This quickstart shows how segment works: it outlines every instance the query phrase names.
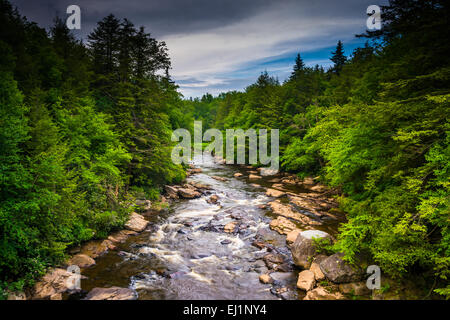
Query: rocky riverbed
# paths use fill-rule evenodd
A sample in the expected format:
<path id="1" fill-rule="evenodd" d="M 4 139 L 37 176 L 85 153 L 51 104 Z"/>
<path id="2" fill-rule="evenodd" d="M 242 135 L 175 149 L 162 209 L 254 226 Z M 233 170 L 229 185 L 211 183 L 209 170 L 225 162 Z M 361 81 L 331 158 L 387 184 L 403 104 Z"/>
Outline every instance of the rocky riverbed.
<path id="1" fill-rule="evenodd" d="M 339 224 L 346 220 L 339 210 L 331 192 L 311 178 L 301 180 L 294 176 L 283 174 L 264 176 L 265 172 L 246 166 L 227 166 L 220 160 L 209 158 L 189 169 L 186 184 L 175 186 L 166 186 L 162 202 L 156 206 L 146 199 L 138 200 L 139 213 L 133 213 L 124 230 L 115 233 L 101 241 L 92 241 L 72 251 L 73 257 L 67 262 L 67 266 L 77 265 L 81 272 L 81 289 L 69 284 L 74 275 L 63 267 L 50 270 L 34 289 L 32 299 L 55 299 L 119 300 L 140 299 L 325 299 L 370 298 L 372 294 L 365 284 L 365 271 L 361 267 L 351 266 L 344 262 L 340 254 L 326 255 L 317 251 L 315 239 L 330 242 L 334 242 Z"/>

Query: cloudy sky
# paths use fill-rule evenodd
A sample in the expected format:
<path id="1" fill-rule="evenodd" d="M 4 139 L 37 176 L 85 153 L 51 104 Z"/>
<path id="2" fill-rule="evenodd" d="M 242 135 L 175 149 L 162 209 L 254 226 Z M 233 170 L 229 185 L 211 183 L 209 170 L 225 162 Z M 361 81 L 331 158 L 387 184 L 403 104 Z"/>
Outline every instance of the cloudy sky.
<path id="1" fill-rule="evenodd" d="M 355 38 L 354 35 L 366 31 L 367 7 L 372 4 L 383 5 L 388 0 L 94 0 L 10 0 L 18 8 L 22 15 L 44 27 L 49 27 L 56 15 L 66 17 L 66 10 L 69 5 L 75 4 L 81 7 L 81 30 L 76 32 L 77 36 L 83 39 L 92 31 L 98 21 L 111 12 L 120 18 L 128 18 L 137 26 L 143 25 L 154 37 L 167 43 L 173 66 L 171 74 L 185 97 L 196 97 L 208 92 L 215 95 L 221 92 L 232 90 L 241 90 L 255 81 L 263 70 L 283 81 L 290 74 L 296 54 L 300 52 L 306 64 L 312 66 L 316 64 L 328 67 L 330 54 L 334 49 L 338 40 L 343 40 L 345 52 L 348 56 L 353 49 L 363 44 L 363 40 Z"/>

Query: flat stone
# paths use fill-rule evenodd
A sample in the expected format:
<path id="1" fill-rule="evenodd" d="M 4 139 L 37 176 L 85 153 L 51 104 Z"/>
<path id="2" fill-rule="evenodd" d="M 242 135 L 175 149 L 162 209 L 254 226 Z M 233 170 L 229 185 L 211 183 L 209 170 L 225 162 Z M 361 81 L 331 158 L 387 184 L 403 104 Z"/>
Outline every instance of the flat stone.
<path id="1" fill-rule="evenodd" d="M 262 179 L 262 177 L 254 174 L 250 174 L 249 177 L 250 180 L 255 180 Z"/>
<path id="2" fill-rule="evenodd" d="M 286 195 L 286 193 L 282 191 L 277 190 L 269 188 L 268 188 L 266 192 L 266 195 L 270 197 L 273 197 L 278 198 Z"/>
<path id="3" fill-rule="evenodd" d="M 114 287 L 108 288 L 95 288 L 90 291 L 84 300 L 133 300 L 138 299 L 134 291 L 130 289 L 126 288 Z"/>
<path id="4" fill-rule="evenodd" d="M 362 281 L 361 282 L 357 282 L 349 283 L 339 284 L 339 291 L 345 294 L 351 294 L 359 296 L 366 296 L 371 294 L 371 291 L 367 286 L 366 282 Z"/>
<path id="5" fill-rule="evenodd" d="M 309 291 L 313 289 L 315 284 L 315 277 L 313 272 L 309 270 L 305 270 L 301 272 L 300 271 L 298 278 L 297 284 L 297 288 L 298 288 L 305 291 Z"/>
<path id="6" fill-rule="evenodd" d="M 234 176 L 236 178 L 238 178 L 243 176 L 243 174 L 238 172 L 239 173 L 235 173 Z"/>
<path id="7" fill-rule="evenodd" d="M 284 217 L 280 216 L 270 222 L 269 227 L 273 230 L 277 231 L 278 233 L 287 235 L 288 234 L 294 230 L 298 228 L 297 227 L 293 222 L 288 219 Z"/>
<path id="8" fill-rule="evenodd" d="M 70 265 L 75 265 L 79 267 L 80 268 L 87 268 L 96 264 L 95 260 L 87 255 L 85 254 L 77 254 L 70 259 L 68 263 Z"/>
<path id="9" fill-rule="evenodd" d="M 340 293 L 338 292 L 331 293 L 333 292 L 328 292 L 325 288 L 321 287 L 318 287 L 310 291 L 308 291 L 304 299 L 302 300 L 341 300 L 346 298 Z"/>
<path id="10" fill-rule="evenodd" d="M 236 222 L 231 222 L 227 224 L 224 227 L 224 231 L 227 233 L 233 233 L 235 231 L 237 224 Z"/>
<path id="11" fill-rule="evenodd" d="M 141 232 L 144 231 L 148 224 L 148 222 L 143 216 L 133 212 L 133 214 L 132 212 L 128 221 L 125 225 L 125 228 L 129 230 L 137 232 Z"/>

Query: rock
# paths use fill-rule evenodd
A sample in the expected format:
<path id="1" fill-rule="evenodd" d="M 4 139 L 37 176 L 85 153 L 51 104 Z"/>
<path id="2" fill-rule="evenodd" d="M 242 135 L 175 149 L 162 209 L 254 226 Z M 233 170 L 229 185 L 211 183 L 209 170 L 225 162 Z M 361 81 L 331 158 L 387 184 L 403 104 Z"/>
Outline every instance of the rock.
<path id="1" fill-rule="evenodd" d="M 371 294 L 371 290 L 367 288 L 366 282 L 362 281 L 361 282 L 357 282 L 349 283 L 339 284 L 339 289 L 342 293 L 346 294 L 350 294 L 360 296 L 370 295 Z"/>
<path id="2" fill-rule="evenodd" d="M 253 180 L 262 179 L 262 177 L 254 174 L 250 174 L 249 177 L 250 180 Z"/>
<path id="3" fill-rule="evenodd" d="M 335 283 L 345 283 L 354 282 L 362 280 L 364 274 L 361 268 L 350 265 L 341 258 L 345 255 L 341 253 L 337 253 L 323 260 L 320 264 L 320 269 L 329 280 Z"/>
<path id="4" fill-rule="evenodd" d="M 193 189 L 183 188 L 179 188 L 178 190 L 178 194 L 183 198 L 187 199 L 191 199 L 200 197 L 202 195 L 197 191 L 196 191 Z"/>
<path id="5" fill-rule="evenodd" d="M 272 185 L 272 188 L 280 190 L 286 190 L 282 184 L 276 183 Z"/>
<path id="6" fill-rule="evenodd" d="M 309 270 L 313 272 L 315 277 L 316 282 L 317 281 L 320 281 L 325 279 L 325 276 L 321 270 L 320 267 L 319 263 L 315 262 L 312 262 L 311 266 Z"/>
<path id="7" fill-rule="evenodd" d="M 228 179 L 224 177 L 216 176 L 212 176 L 210 177 L 216 180 L 221 181 L 225 182 L 223 181 L 228 181 Z"/>
<path id="8" fill-rule="evenodd" d="M 332 293 L 327 291 L 324 287 L 318 287 L 308 292 L 304 300 L 341 300 L 345 298 L 342 294 L 338 292 Z"/>
<path id="9" fill-rule="evenodd" d="M 108 288 L 95 288 L 90 291 L 84 300 L 136 300 L 137 296 L 133 290 L 127 288 L 113 287 Z"/>
<path id="10" fill-rule="evenodd" d="M 316 230 L 308 230 L 299 233 L 295 241 L 291 247 L 292 254 L 295 265 L 296 265 L 304 269 L 309 269 L 313 258 L 316 254 L 316 247 L 313 239 L 322 239 L 327 238 L 331 240 L 331 236 L 327 233 L 322 231 Z"/>
<path id="11" fill-rule="evenodd" d="M 10 292 L 7 297 L 7 300 L 27 300 L 26 294 L 23 292 Z"/>
<path id="12" fill-rule="evenodd" d="M 260 188 L 261 186 L 261 185 L 253 183 L 249 185 L 253 186 L 251 187 Z"/>
<path id="13" fill-rule="evenodd" d="M 188 170 L 191 174 L 195 174 L 202 173 L 202 169 L 200 168 L 192 168 Z"/>
<path id="14" fill-rule="evenodd" d="M 227 233 L 233 233 L 235 231 L 237 224 L 236 222 L 231 222 L 227 224 L 224 227 L 224 231 Z"/>
<path id="15" fill-rule="evenodd" d="M 143 216 L 133 212 L 133 214 L 132 212 L 128 221 L 125 225 L 125 228 L 129 230 L 137 232 L 141 232 L 144 231 L 148 224 L 148 222 Z"/>
<path id="16" fill-rule="evenodd" d="M 288 178 L 285 178 L 281 180 L 281 183 L 285 184 L 296 185 L 297 185 L 298 181 L 296 178 L 292 177 Z"/>
<path id="17" fill-rule="evenodd" d="M 313 272 L 309 270 L 305 270 L 301 272 L 300 271 L 298 278 L 297 284 L 297 288 L 298 288 L 305 291 L 309 291 L 313 289 L 315 284 L 315 277 Z"/>
<path id="18" fill-rule="evenodd" d="M 108 251 L 110 245 L 112 245 L 112 242 L 108 240 L 101 241 L 97 240 L 87 242 L 85 245 L 82 246 L 81 250 L 81 254 L 87 255 L 88 256 L 94 259 L 98 257 Z"/>
<path id="19" fill-rule="evenodd" d="M 269 188 L 268 188 L 266 192 L 266 195 L 270 197 L 273 197 L 278 198 L 286 195 L 286 193 L 282 191 L 277 190 Z"/>
<path id="20" fill-rule="evenodd" d="M 259 276 L 260 283 L 261 282 L 265 284 L 269 284 L 273 283 L 273 280 L 269 274 L 263 274 Z"/>
<path id="21" fill-rule="evenodd" d="M 206 201 L 211 204 L 216 204 L 218 202 L 219 198 L 217 195 L 211 195 L 209 199 Z"/>
<path id="22" fill-rule="evenodd" d="M 298 235 L 302 231 L 299 229 L 294 229 L 287 234 L 286 238 L 286 242 L 288 245 L 288 246 L 292 245 L 295 241 Z"/>
<path id="23" fill-rule="evenodd" d="M 151 209 L 151 206 L 152 204 L 150 200 L 136 200 L 135 202 L 142 210 L 147 211 Z"/>
<path id="24" fill-rule="evenodd" d="M 114 243 L 120 243 L 125 242 L 125 241 L 129 236 L 137 234 L 135 231 L 127 230 L 122 230 L 111 234 L 108 238 L 108 240 Z"/>
<path id="25" fill-rule="evenodd" d="M 269 176 L 276 175 L 278 172 L 278 170 L 267 168 L 258 168 L 258 170 L 261 176 Z"/>
<path id="26" fill-rule="evenodd" d="M 269 269 L 273 269 L 278 265 L 282 264 L 284 261 L 283 255 L 270 253 L 264 256 L 263 259 Z"/>
<path id="27" fill-rule="evenodd" d="M 220 242 L 222 245 L 227 245 L 231 243 L 231 240 L 227 239 L 224 240 Z"/>
<path id="28" fill-rule="evenodd" d="M 277 218 L 271 221 L 269 225 L 271 229 L 276 231 L 281 234 L 286 234 L 286 235 L 293 231 L 297 229 L 297 226 L 292 222 L 288 219 L 284 217 L 277 217 Z"/>
<path id="29" fill-rule="evenodd" d="M 302 182 L 305 185 L 314 185 L 315 183 L 313 178 L 311 177 L 305 177 Z"/>
<path id="30" fill-rule="evenodd" d="M 236 178 L 238 178 L 243 176 L 243 174 L 238 172 L 239 173 L 235 173 L 234 176 Z"/>
<path id="31" fill-rule="evenodd" d="M 164 188 L 165 192 L 166 192 L 168 197 L 172 199 L 178 199 L 178 190 L 174 187 L 166 185 Z"/>
<path id="32" fill-rule="evenodd" d="M 283 204 L 280 200 L 276 200 L 268 203 L 274 214 L 275 214 L 286 217 L 287 218 L 295 220 L 301 223 L 306 226 L 322 225 L 321 224 L 323 223 L 310 218 L 304 214 L 301 213 L 296 210 L 293 206 L 288 204 Z"/>
<path id="33" fill-rule="evenodd" d="M 70 265 L 75 265 L 79 267 L 80 268 L 87 268 L 96 264 L 95 260 L 87 255 L 85 254 L 77 254 L 70 259 L 68 263 Z"/>
<path id="34" fill-rule="evenodd" d="M 51 297 L 55 297 L 55 295 L 60 294 L 71 291 L 78 291 L 81 289 L 76 286 L 77 282 L 80 278 L 80 275 L 75 274 L 64 269 L 56 268 L 50 270 L 42 279 L 42 280 L 35 284 L 34 288 L 34 292 L 33 299 L 50 299 Z"/>

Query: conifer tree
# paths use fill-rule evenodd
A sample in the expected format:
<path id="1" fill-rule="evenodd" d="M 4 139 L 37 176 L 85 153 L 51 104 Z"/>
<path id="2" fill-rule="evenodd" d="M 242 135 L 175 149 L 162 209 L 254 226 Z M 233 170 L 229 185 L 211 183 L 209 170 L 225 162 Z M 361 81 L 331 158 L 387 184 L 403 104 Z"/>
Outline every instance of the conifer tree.
<path id="1" fill-rule="evenodd" d="M 333 70 L 338 74 L 339 74 L 341 70 L 347 59 L 344 54 L 344 51 L 342 42 L 339 40 L 335 51 L 333 53 L 332 51 L 332 56 L 330 59 L 334 64 Z"/>

